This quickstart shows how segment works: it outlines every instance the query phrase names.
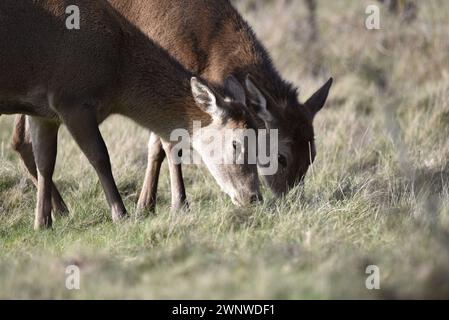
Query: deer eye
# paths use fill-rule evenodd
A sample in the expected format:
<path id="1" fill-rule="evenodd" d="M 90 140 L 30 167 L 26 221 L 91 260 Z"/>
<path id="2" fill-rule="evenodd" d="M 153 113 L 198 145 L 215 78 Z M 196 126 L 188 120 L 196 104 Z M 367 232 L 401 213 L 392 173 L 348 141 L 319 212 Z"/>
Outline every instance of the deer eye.
<path id="1" fill-rule="evenodd" d="M 284 169 L 287 165 L 287 161 L 286 157 L 281 154 L 279 154 L 278 157 L 278 162 Z"/>

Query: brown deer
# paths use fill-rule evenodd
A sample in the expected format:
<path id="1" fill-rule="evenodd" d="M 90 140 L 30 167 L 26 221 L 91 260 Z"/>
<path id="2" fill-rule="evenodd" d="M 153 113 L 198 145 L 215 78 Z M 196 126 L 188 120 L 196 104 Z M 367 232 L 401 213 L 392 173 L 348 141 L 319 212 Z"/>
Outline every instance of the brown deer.
<path id="1" fill-rule="evenodd" d="M 257 165 L 243 164 L 228 165 L 211 158 L 205 150 L 209 141 L 191 130 L 193 121 L 201 121 L 203 128 L 213 128 L 222 133 L 226 128 L 232 141 L 224 147 L 223 157 L 233 157 L 235 143 L 240 143 L 240 152 L 246 152 L 248 148 L 241 129 L 255 128 L 245 106 L 246 98 L 244 88 L 232 77 L 227 78 L 223 90 L 213 88 L 187 71 L 165 51 L 151 41 L 106 1 L 74 0 L 1 0 L 0 5 L 0 93 L 0 114 L 28 114 L 27 123 L 36 165 L 37 197 L 35 228 L 50 227 L 52 223 L 51 210 L 51 197 L 56 195 L 52 186 L 52 178 L 56 157 L 58 127 L 64 124 L 97 172 L 111 209 L 113 221 L 118 221 L 127 215 L 126 210 L 113 178 L 108 152 L 97 125 L 111 114 L 120 114 L 130 118 L 154 132 L 167 142 L 174 129 L 184 129 L 191 133 L 193 145 L 224 191 L 228 193 L 236 204 L 246 204 L 260 198 L 257 170 Z M 78 6 L 81 14 L 80 30 L 69 30 L 66 26 L 66 8 L 70 5 Z M 15 136 L 22 140 L 26 136 Z"/>
<path id="2" fill-rule="evenodd" d="M 190 71 L 200 75 L 215 85 L 223 85 L 228 74 L 233 74 L 241 83 L 246 82 L 247 73 L 252 75 L 254 85 L 246 89 L 247 93 L 255 95 L 264 94 L 260 99 L 247 99 L 257 114 L 257 128 L 270 128 L 279 130 L 279 171 L 274 175 L 264 177 L 265 181 L 277 195 L 283 194 L 292 188 L 303 179 L 316 154 L 314 140 L 313 119 L 325 104 L 332 82 L 332 78 L 304 104 L 298 102 L 297 91 L 291 84 L 283 80 L 275 68 L 268 53 L 249 26 L 228 0 L 109 0 L 116 10 L 123 14 L 143 32 L 165 49 Z M 161 141 L 154 132 L 149 141 L 148 165 L 143 187 L 138 204 L 139 209 L 153 209 L 156 203 L 158 178 L 162 162 L 170 150 L 170 144 Z M 186 197 L 181 166 L 173 163 L 168 158 L 172 190 L 172 208 L 177 209 L 186 206 Z M 29 141 L 16 139 L 15 148 L 20 150 L 29 149 Z M 32 154 L 21 151 L 25 162 L 33 163 Z M 63 203 L 55 192 L 55 201 L 60 209 L 64 209 Z M 262 102 L 262 108 L 258 105 L 254 107 L 253 101 Z M 18 131 L 15 136 L 26 137 Z M 22 129 L 23 125 L 15 128 Z"/>

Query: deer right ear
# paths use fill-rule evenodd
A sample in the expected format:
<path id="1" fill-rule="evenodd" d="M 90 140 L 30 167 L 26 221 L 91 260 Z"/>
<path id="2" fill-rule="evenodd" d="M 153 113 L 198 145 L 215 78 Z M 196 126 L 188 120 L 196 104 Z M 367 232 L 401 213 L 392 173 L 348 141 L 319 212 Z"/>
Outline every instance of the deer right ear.
<path id="1" fill-rule="evenodd" d="M 228 76 L 225 82 L 225 89 L 227 94 L 231 99 L 240 103 L 244 105 L 246 105 L 246 96 L 245 91 L 241 84 L 239 82 L 234 76 L 230 75 L 231 76 Z"/>
<path id="2" fill-rule="evenodd" d="M 245 83 L 248 93 L 248 97 L 251 103 L 252 107 L 256 113 L 265 123 L 268 128 L 268 123 L 273 123 L 274 119 L 271 113 L 267 107 L 267 101 L 265 97 L 262 93 L 253 82 L 252 78 L 249 74 L 246 78 Z"/>
<path id="3" fill-rule="evenodd" d="M 196 77 L 192 77 L 191 82 L 192 93 L 196 103 L 203 111 L 209 114 L 212 118 L 216 119 L 220 119 L 224 118 L 226 113 L 225 110 L 217 105 L 217 99 L 213 91 L 207 86 L 199 81 Z"/>
<path id="4" fill-rule="evenodd" d="M 330 90 L 331 87 L 333 83 L 333 78 L 330 78 L 324 85 L 305 102 L 305 107 L 308 108 L 313 118 L 314 117 L 315 117 L 318 112 L 323 108 L 328 97 Z"/>

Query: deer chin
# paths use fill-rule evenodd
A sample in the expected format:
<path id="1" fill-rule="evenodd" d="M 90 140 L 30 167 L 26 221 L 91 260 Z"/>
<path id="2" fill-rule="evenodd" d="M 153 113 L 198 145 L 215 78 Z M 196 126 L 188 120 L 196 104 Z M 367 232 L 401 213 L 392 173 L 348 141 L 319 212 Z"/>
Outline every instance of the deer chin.
<path id="1" fill-rule="evenodd" d="M 251 205 L 256 204 L 262 201 L 263 200 L 262 195 L 258 193 L 254 193 L 253 195 L 246 199 L 244 199 L 234 196 L 230 196 L 233 204 L 238 207 L 246 207 Z"/>
<path id="2" fill-rule="evenodd" d="M 232 202 L 235 206 L 242 207 L 245 205 L 243 204 L 236 199 L 238 198 L 230 196 Z"/>

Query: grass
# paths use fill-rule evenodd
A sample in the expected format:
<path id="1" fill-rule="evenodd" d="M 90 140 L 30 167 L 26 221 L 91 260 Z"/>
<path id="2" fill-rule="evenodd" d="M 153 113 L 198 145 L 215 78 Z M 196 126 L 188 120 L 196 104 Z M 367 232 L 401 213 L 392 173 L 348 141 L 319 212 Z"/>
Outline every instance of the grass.
<path id="1" fill-rule="evenodd" d="M 132 218 L 120 225 L 113 225 L 98 179 L 65 130 L 61 130 L 57 169 L 54 177 L 70 208 L 71 216 L 55 222 L 53 231 L 32 232 L 35 192 L 17 156 L 9 146 L 13 121 L 11 117 L 0 116 L 0 298 L 150 298 L 256 298 L 295 299 L 358 298 L 375 299 L 398 298 L 447 298 L 449 294 L 449 70 L 448 50 L 449 4 L 445 1 L 420 1 L 417 21 L 407 24 L 382 10 L 382 30 L 369 31 L 364 28 L 365 8 L 371 1 L 320 1 L 317 11 L 320 34 L 318 42 L 308 43 L 307 13 L 302 1 L 281 4 L 269 2 L 244 13 L 270 51 L 284 76 L 299 85 L 302 101 L 331 74 L 337 78 L 328 105 L 316 119 L 318 158 L 308 175 L 305 190 L 294 190 L 283 199 L 276 199 L 265 189 L 265 203 L 251 209 L 236 209 L 220 191 L 204 168 L 187 167 L 185 176 L 192 210 L 186 214 L 170 214 L 169 209 L 169 182 L 167 168 L 162 169 L 158 214 L 145 219 Z M 145 167 L 146 132 L 129 121 L 114 116 L 101 127 L 109 148 L 118 185 L 129 211 L 133 215 Z M 65 266 L 77 263 L 81 270 L 81 290 L 70 291 L 65 288 Z M 381 290 L 366 290 L 367 265 L 379 266 Z M 242 0 L 238 7 L 248 8 Z"/>

